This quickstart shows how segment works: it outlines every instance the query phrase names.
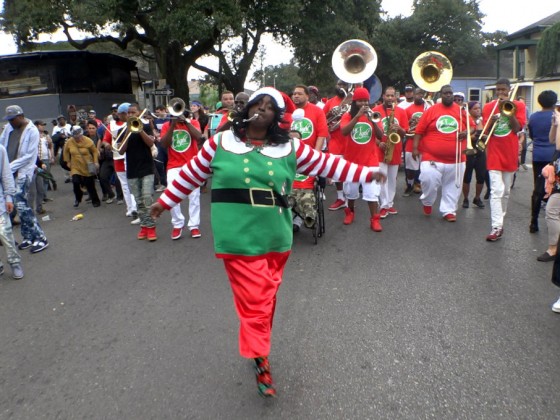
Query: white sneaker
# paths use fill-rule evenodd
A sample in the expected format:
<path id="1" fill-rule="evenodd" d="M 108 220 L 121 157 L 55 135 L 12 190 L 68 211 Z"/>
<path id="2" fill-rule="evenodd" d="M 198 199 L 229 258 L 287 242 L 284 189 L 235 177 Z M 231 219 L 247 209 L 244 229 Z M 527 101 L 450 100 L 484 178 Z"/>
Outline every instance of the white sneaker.
<path id="1" fill-rule="evenodd" d="M 558 299 L 552 306 L 552 308 L 551 308 L 553 312 L 560 313 L 560 298 L 558 298 Z"/>
<path id="2" fill-rule="evenodd" d="M 132 225 L 136 225 L 140 224 L 140 218 L 138 217 L 134 219 L 129 223 Z"/>

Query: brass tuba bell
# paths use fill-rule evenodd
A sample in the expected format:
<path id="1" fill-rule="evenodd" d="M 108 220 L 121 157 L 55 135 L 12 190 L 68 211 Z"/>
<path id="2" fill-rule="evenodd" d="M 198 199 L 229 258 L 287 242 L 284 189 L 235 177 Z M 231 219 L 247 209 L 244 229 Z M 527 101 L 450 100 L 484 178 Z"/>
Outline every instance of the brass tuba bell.
<path id="1" fill-rule="evenodd" d="M 377 54 L 372 46 L 368 42 L 357 39 L 351 39 L 340 44 L 335 50 L 332 56 L 332 67 L 334 72 L 339 79 L 350 84 L 361 83 L 373 75 L 377 66 L 378 60 Z"/>
<path id="2" fill-rule="evenodd" d="M 427 92 L 436 92 L 440 90 L 442 86 L 450 83 L 452 78 L 453 72 L 452 66 L 450 60 L 444 55 L 436 51 L 428 51 L 417 56 L 412 65 L 411 71 L 413 79 L 417 86 Z"/>

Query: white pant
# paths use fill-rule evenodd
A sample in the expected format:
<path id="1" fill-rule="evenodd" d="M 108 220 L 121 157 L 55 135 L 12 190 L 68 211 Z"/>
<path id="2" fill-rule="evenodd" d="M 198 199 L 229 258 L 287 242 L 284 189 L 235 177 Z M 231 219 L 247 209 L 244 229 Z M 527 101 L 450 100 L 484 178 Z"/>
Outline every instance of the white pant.
<path id="1" fill-rule="evenodd" d="M 503 221 L 507 211 L 507 206 L 509 198 L 514 172 L 505 172 L 494 170 L 489 170 L 490 184 L 491 193 L 490 200 L 491 217 L 492 227 L 503 228 Z"/>
<path id="2" fill-rule="evenodd" d="M 189 230 L 198 229 L 200 224 L 200 188 L 197 188 L 188 195 L 189 203 L 189 219 L 188 226 Z M 181 211 L 180 203 L 170 209 L 171 217 L 171 221 L 174 228 L 183 228 L 184 226 L 185 218 Z M 167 179 L 168 185 L 178 178 L 181 168 L 172 168 L 167 170 Z"/>
<path id="3" fill-rule="evenodd" d="M 419 170 L 420 168 L 421 156 L 418 157 L 418 160 L 415 160 L 412 155 L 412 152 L 405 152 L 405 166 L 407 170 Z"/>
<path id="4" fill-rule="evenodd" d="M 124 199 L 127 207 L 127 214 L 131 214 L 133 212 L 137 212 L 137 205 L 134 196 L 130 192 L 126 172 L 116 172 L 118 178 L 120 183 L 123 194 Z"/>
<path id="5" fill-rule="evenodd" d="M 399 165 L 389 165 L 380 161 L 379 166 L 380 171 L 387 175 L 387 182 L 380 184 L 380 207 L 381 209 L 385 208 L 386 209 L 390 208 L 394 206 L 394 199 L 396 191 L 396 187 L 397 177 Z"/>
<path id="6" fill-rule="evenodd" d="M 546 221 L 548 232 L 548 246 L 556 246 L 560 235 L 560 193 L 556 193 L 552 194 L 548 200 L 546 207 Z"/>
<path id="7" fill-rule="evenodd" d="M 441 197 L 439 209 L 442 215 L 451 214 L 456 214 L 458 201 L 461 196 L 463 175 L 465 170 L 465 162 L 448 164 L 430 161 L 422 161 L 420 167 L 420 179 L 422 187 L 422 194 L 420 198 L 424 206 L 432 206 L 437 198 L 438 191 L 441 189 Z"/>
<path id="8" fill-rule="evenodd" d="M 380 193 L 380 184 L 375 181 L 373 182 L 344 182 L 343 186 L 345 195 L 348 200 L 357 200 L 359 197 L 359 189 L 360 183 L 362 186 L 362 197 L 364 201 L 373 202 L 378 202 Z"/>

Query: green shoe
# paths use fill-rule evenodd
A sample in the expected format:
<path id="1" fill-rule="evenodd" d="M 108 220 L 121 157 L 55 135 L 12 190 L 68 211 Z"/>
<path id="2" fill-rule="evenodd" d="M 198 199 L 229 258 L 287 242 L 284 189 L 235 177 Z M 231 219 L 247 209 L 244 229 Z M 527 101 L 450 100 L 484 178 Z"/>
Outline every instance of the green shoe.
<path id="1" fill-rule="evenodd" d="M 270 371 L 270 365 L 267 357 L 260 357 L 254 359 L 258 392 L 261 397 L 265 398 L 276 397 L 276 390 L 274 386 Z"/>

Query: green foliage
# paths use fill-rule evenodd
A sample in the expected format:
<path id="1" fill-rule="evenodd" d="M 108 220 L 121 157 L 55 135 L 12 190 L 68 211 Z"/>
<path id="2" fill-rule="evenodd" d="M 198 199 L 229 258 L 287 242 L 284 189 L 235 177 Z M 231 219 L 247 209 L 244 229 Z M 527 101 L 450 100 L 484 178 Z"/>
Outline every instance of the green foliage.
<path id="1" fill-rule="evenodd" d="M 290 94 L 295 85 L 304 83 L 298 73 L 299 67 L 295 65 L 293 60 L 288 64 L 283 64 L 276 66 L 267 66 L 264 71 L 264 86 L 275 86 L 279 90 Z M 253 75 L 251 81 L 258 83 L 262 88 L 263 84 L 263 70 L 257 70 Z"/>
<path id="2" fill-rule="evenodd" d="M 291 43 L 294 48 L 294 56 L 300 67 L 300 74 L 306 84 L 334 87 L 336 77 L 331 67 L 331 57 L 336 47 L 345 40 L 357 38 L 372 42 L 375 27 L 380 21 L 380 0 L 349 0 L 344 2 L 337 0 L 308 0 L 303 3 L 303 8 L 300 13 L 300 19 L 299 24 L 293 26 L 290 36 Z"/>
<path id="3" fill-rule="evenodd" d="M 382 22 L 375 31 L 376 49 L 379 54 L 379 67 L 376 73 L 384 86 L 392 85 L 402 89 L 406 83 L 413 83 L 410 70 L 413 61 L 420 53 L 431 50 L 439 51 L 447 56 L 455 67 L 460 66 L 473 59 L 485 54 L 484 45 L 493 45 L 502 33 L 492 34 L 496 37 L 483 37 L 480 30 L 483 16 L 478 7 L 478 2 L 474 0 L 415 0 L 413 4 L 413 14 L 409 17 L 400 16 Z"/>
<path id="4" fill-rule="evenodd" d="M 537 75 L 541 77 L 554 75 L 560 73 L 560 22 L 555 24 L 543 31 L 542 36 L 537 45 L 537 55 L 538 59 L 537 66 Z"/>
<path id="5" fill-rule="evenodd" d="M 200 83 L 200 95 L 198 100 L 203 104 L 212 108 L 218 102 L 219 98 L 219 94 L 217 89 L 215 85 L 206 83 Z"/>

